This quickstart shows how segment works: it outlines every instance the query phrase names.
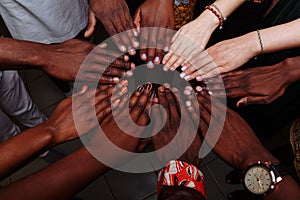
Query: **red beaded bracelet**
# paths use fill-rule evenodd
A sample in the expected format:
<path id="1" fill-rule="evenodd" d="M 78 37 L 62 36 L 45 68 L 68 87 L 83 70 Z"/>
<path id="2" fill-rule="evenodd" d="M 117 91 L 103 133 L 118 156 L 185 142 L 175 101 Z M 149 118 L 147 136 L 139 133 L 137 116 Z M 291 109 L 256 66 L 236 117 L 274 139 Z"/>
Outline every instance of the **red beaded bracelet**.
<path id="1" fill-rule="evenodd" d="M 227 20 L 226 19 L 225 16 L 224 18 L 218 7 L 214 4 L 207 6 L 204 8 L 210 11 L 218 18 L 219 22 L 219 28 L 220 30 L 223 29 L 223 22 Z"/>

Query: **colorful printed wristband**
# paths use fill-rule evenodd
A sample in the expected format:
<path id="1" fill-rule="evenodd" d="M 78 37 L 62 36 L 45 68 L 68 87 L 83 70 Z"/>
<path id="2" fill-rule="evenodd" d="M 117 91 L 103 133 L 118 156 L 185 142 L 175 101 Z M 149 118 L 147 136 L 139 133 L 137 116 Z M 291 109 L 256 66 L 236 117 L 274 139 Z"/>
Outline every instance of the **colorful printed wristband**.
<path id="1" fill-rule="evenodd" d="M 204 177 L 201 171 L 196 167 L 185 162 L 173 160 L 169 161 L 166 167 L 160 171 L 158 178 L 158 194 L 159 194 L 163 186 L 182 186 L 191 188 L 196 190 L 199 192 L 206 198 L 204 179 Z"/>

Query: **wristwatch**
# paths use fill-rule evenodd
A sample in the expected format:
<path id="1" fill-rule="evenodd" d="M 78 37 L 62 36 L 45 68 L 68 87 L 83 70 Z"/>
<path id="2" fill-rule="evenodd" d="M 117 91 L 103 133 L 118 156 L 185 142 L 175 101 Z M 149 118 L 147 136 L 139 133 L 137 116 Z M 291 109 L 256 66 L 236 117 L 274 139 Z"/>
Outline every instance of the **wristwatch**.
<path id="1" fill-rule="evenodd" d="M 288 174 L 288 170 L 287 169 L 282 163 L 278 162 L 274 163 L 270 162 L 261 163 L 259 160 L 258 162 L 254 164 L 249 166 L 246 170 L 244 175 L 244 179 L 243 183 L 246 189 L 253 194 L 258 195 L 266 195 L 275 188 L 276 184 L 277 184 L 283 180 L 283 176 L 287 175 Z"/>

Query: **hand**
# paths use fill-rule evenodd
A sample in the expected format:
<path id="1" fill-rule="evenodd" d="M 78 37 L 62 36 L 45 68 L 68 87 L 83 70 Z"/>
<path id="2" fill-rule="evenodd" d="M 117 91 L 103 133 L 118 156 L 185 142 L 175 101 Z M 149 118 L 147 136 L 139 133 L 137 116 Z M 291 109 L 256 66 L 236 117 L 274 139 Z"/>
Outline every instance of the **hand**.
<path id="1" fill-rule="evenodd" d="M 195 79 L 198 81 L 202 81 L 205 78 L 210 78 L 220 74 L 221 73 L 228 72 L 237 69 L 248 61 L 253 57 L 257 55 L 256 46 L 260 44 L 257 41 L 257 35 L 251 33 L 243 36 L 228 40 L 223 41 L 216 44 L 204 51 L 198 54 L 194 54 L 187 59 L 188 61 L 182 69 L 183 73 L 180 75 L 188 81 Z"/>
<path id="2" fill-rule="evenodd" d="M 86 31 L 84 35 L 85 38 L 90 38 L 94 32 L 96 27 L 97 22 L 97 18 L 96 17 L 91 9 L 89 9 L 88 18 L 88 25 L 86 29 Z"/>
<path id="3" fill-rule="evenodd" d="M 115 108 L 115 115 L 109 114 L 100 124 L 100 125 L 106 137 L 99 133 L 101 132 L 96 132 L 93 138 L 90 143 L 90 149 L 94 153 L 102 158 L 106 155 L 108 160 L 109 158 L 111 164 L 119 166 L 130 159 L 121 153 L 115 150 L 116 147 L 109 143 L 111 142 L 118 147 L 129 152 L 135 152 L 142 149 L 139 147 L 140 141 L 140 136 L 142 135 L 144 128 L 150 121 L 149 115 L 148 114 L 155 96 L 155 92 L 151 92 L 152 85 L 153 84 L 149 83 L 144 86 L 140 86 L 134 93 L 132 97 L 128 99 L 130 95 L 126 95 L 119 103 Z M 108 154 L 103 155 L 103 152 L 111 152 Z M 129 110 L 130 118 L 128 115 L 128 108 Z M 110 142 L 107 142 L 107 137 Z M 129 102 L 129 108 L 127 106 Z"/>
<path id="4" fill-rule="evenodd" d="M 207 93 L 201 93 L 204 95 L 199 95 L 197 96 L 200 107 L 200 121 L 199 126 L 201 133 L 208 145 L 211 145 L 213 141 L 217 141 L 216 145 L 211 146 L 216 153 L 230 165 L 236 169 L 245 170 L 249 165 L 257 162 L 258 161 L 264 162 L 269 161 L 274 162 L 279 161 L 274 157 L 264 148 L 255 134 L 248 124 L 236 113 L 228 108 L 216 99 L 211 103 L 212 101 Z M 191 106 L 188 109 L 192 117 L 199 115 L 194 109 L 195 105 Z M 226 116 L 224 126 L 220 120 L 224 111 L 226 111 Z M 214 111 L 212 114 L 212 105 L 214 107 Z M 210 132 L 207 135 L 208 127 Z M 215 122 L 212 124 L 211 120 Z M 221 134 L 219 136 L 220 130 Z"/>
<path id="5" fill-rule="evenodd" d="M 77 77 L 77 80 L 82 81 L 99 82 L 103 84 L 116 84 L 119 80 L 119 76 L 126 75 L 126 71 L 134 69 L 135 65 L 132 63 L 128 62 L 128 56 L 124 56 L 118 59 L 119 54 L 110 50 L 106 49 L 106 45 L 96 46 L 90 43 L 78 40 L 72 39 L 60 44 L 45 45 L 43 54 L 45 63 L 42 64 L 43 68 L 42 69 L 47 73 L 59 79 L 70 81 L 74 81 Z M 87 57 L 89 56 L 87 60 L 82 64 Z M 100 77 L 100 74 L 104 74 Z"/>
<path id="6" fill-rule="evenodd" d="M 147 0 L 137 9 L 134 18 L 134 24 L 138 31 L 141 35 L 140 54 L 141 59 L 147 62 L 147 68 L 153 68 L 155 64 L 160 64 L 162 57 L 162 51 L 169 49 L 170 44 L 172 35 L 170 35 L 171 31 L 167 29 L 174 29 L 174 13 L 173 0 L 167 0 L 163 1 L 157 0 Z M 144 27 L 146 29 L 140 29 Z M 156 26 L 158 28 L 152 28 Z"/>
<path id="7" fill-rule="evenodd" d="M 197 55 L 204 50 L 213 32 L 217 27 L 219 23 L 218 19 L 209 11 L 205 10 L 198 18 L 182 27 L 176 34 L 173 38 L 169 53 L 165 55 L 163 60 L 163 64 L 165 64 L 164 69 L 166 71 L 170 69 L 173 71 L 178 67 L 185 64 L 185 60 L 189 57 L 193 55 Z"/>
<path id="8" fill-rule="evenodd" d="M 221 78 L 212 78 L 207 80 L 208 89 L 211 91 L 212 95 L 216 97 L 225 96 L 225 95 L 229 98 L 243 97 L 237 102 L 237 107 L 242 106 L 246 106 L 254 104 L 268 104 L 272 102 L 284 94 L 285 90 L 289 86 L 287 75 L 287 68 L 281 63 L 273 66 L 252 68 L 245 70 L 226 73 L 221 75 Z M 224 84 L 226 90 L 222 90 Z M 223 83 L 219 82 L 223 80 Z"/>
<path id="9" fill-rule="evenodd" d="M 190 117 L 185 108 L 181 108 L 182 112 L 180 112 L 180 106 L 177 102 L 182 102 L 177 89 L 173 89 L 172 91 L 161 86 L 158 90 L 158 98 L 159 102 L 164 108 L 167 113 L 167 120 L 161 131 L 153 136 L 152 140 L 154 148 L 158 153 L 158 157 L 161 163 L 165 164 L 169 161 L 177 158 L 174 158 L 174 155 L 178 154 L 182 156 L 178 160 L 186 162 L 192 164 L 196 166 L 199 164 L 199 152 L 201 144 L 200 138 L 197 134 L 197 128 Z M 162 112 L 157 108 L 153 108 L 152 112 L 155 120 L 156 125 L 161 124 Z M 171 148 L 171 154 L 168 150 L 162 151 L 158 151 L 160 149 L 167 145 L 175 140 Z M 180 133 L 179 126 L 184 126 L 184 133 Z M 176 135 L 177 139 L 173 139 Z M 177 137 L 176 134 L 180 134 Z"/>
<path id="10" fill-rule="evenodd" d="M 138 48 L 139 44 L 135 36 L 137 36 L 137 32 L 135 31 L 132 19 L 127 5 L 125 0 L 113 0 L 109 1 L 97 0 L 89 0 L 90 7 L 94 14 L 101 22 L 110 36 L 117 35 L 112 38 L 120 51 L 124 52 L 129 51 L 130 55 L 135 55 L 135 51 L 134 48 Z M 119 33 L 126 31 L 128 32 L 121 34 L 115 35 Z"/>
<path id="11" fill-rule="evenodd" d="M 87 86 L 83 86 L 82 90 L 78 93 L 62 101 L 57 107 L 49 119 L 45 122 L 46 126 L 52 132 L 54 137 L 53 141 L 53 145 L 54 145 L 74 139 L 88 132 L 97 126 L 98 123 L 102 121 L 110 111 L 110 106 L 111 97 L 114 87 L 105 86 L 101 86 L 101 90 L 97 89 L 92 89 L 88 90 Z M 120 85 L 120 91 L 127 92 L 126 87 Z"/>

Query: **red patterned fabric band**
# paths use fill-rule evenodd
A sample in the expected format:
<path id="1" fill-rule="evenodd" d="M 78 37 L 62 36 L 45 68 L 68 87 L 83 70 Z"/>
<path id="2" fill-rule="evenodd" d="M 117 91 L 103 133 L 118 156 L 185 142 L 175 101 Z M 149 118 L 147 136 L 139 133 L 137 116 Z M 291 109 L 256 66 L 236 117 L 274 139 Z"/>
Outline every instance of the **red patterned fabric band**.
<path id="1" fill-rule="evenodd" d="M 185 162 L 173 160 L 174 161 L 169 161 L 169 162 L 165 168 L 160 171 L 158 178 L 158 192 L 159 194 L 163 186 L 182 186 L 191 188 L 196 190 L 199 192 L 206 198 L 204 179 L 204 177 L 201 171 L 196 167 Z"/>

